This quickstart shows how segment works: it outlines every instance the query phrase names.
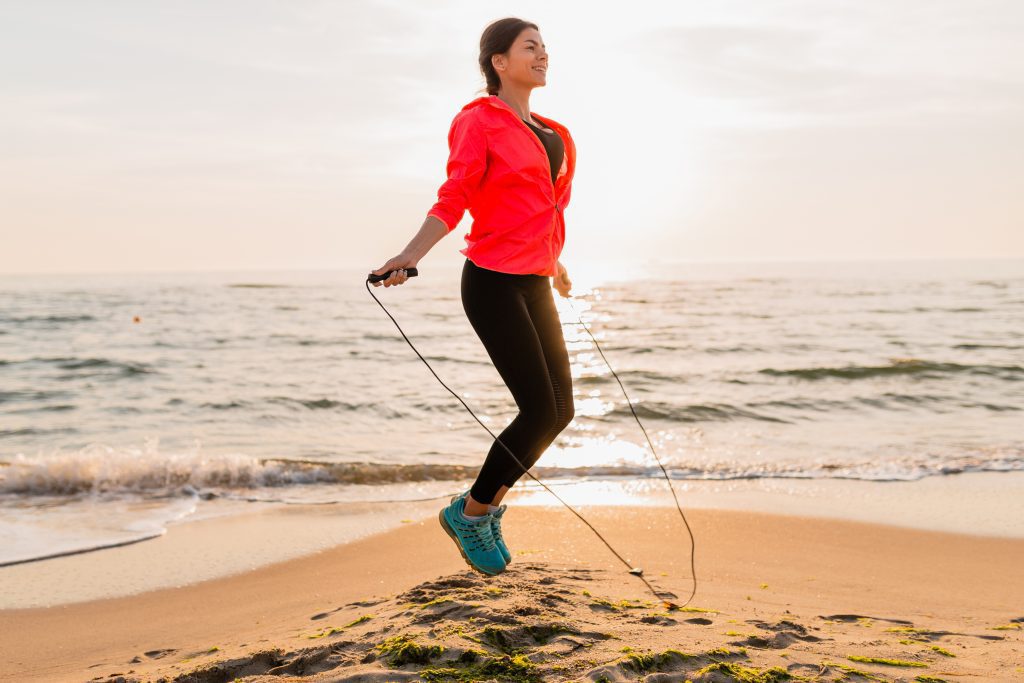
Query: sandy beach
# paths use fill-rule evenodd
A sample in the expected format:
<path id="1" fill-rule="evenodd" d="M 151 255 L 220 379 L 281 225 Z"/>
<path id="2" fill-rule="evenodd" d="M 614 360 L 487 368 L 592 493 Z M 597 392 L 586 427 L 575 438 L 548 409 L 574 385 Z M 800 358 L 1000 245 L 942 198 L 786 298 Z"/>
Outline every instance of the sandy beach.
<path id="1" fill-rule="evenodd" d="M 488 578 L 469 570 L 433 516 L 409 521 L 401 527 L 309 555 L 194 584 L 119 597 L 49 607 L 0 610 L 0 679 L 7 681 L 409 681 L 413 680 L 620 681 L 773 681 L 777 680 L 1008 681 L 1024 679 L 1024 540 L 938 532 L 842 520 L 711 509 L 687 510 L 696 539 L 697 595 L 683 610 L 667 610 L 565 507 L 510 507 L 504 525 L 514 559 L 504 574 Z M 689 541 L 676 508 L 583 506 L 577 509 L 660 591 L 672 592 L 681 604 L 690 593 Z M 156 554 L 162 544 L 212 541 L 241 533 L 260 534 L 267 521 L 256 517 L 208 520 L 172 527 L 166 537 L 149 542 Z M 94 572 L 123 561 L 126 548 L 95 553 Z M 288 543 L 287 537 L 266 534 L 266 543 Z"/>

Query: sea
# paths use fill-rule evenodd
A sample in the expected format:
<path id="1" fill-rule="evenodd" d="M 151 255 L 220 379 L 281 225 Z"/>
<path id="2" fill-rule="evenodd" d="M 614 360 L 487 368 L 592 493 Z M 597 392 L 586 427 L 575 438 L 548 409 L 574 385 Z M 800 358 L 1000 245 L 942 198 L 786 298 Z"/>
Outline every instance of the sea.
<path id="1" fill-rule="evenodd" d="M 460 299 L 460 264 L 429 265 L 400 287 L 373 287 L 365 281 L 371 267 L 316 271 L 0 275 L 0 567 L 107 549 L 158 537 L 171 525 L 220 514 L 243 514 L 248 506 L 439 501 L 469 486 L 496 435 L 515 417 L 517 407 L 466 318 Z M 586 264 L 575 267 L 566 259 L 574 285 L 571 299 L 555 296 L 571 361 L 575 418 L 516 488 L 594 483 L 697 482 L 892 482 L 947 481 L 982 471 L 1009 477 L 1024 470 L 1024 262 L 1010 260 L 768 264 Z"/>

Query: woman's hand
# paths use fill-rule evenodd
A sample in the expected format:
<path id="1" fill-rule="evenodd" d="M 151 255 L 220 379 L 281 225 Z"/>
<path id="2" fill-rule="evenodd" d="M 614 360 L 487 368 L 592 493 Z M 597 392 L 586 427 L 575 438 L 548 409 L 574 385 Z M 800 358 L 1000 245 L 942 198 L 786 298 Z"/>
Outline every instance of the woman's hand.
<path id="1" fill-rule="evenodd" d="M 557 272 L 553 285 L 563 298 L 568 298 L 572 283 L 564 266 L 558 261 L 556 266 Z"/>
<path id="2" fill-rule="evenodd" d="M 374 275 L 380 275 L 391 271 L 395 271 L 385 280 L 371 283 L 374 287 L 398 285 L 405 283 L 409 278 L 404 269 L 417 267 L 417 259 L 407 255 L 403 252 L 397 256 L 390 259 L 383 266 L 370 272 Z"/>

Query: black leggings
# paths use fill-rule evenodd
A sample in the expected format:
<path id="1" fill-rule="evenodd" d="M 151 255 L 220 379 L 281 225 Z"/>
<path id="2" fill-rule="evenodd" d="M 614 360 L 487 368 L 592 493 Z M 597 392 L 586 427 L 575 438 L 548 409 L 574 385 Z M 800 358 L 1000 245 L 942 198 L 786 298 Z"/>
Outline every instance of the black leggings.
<path id="1" fill-rule="evenodd" d="M 512 393 L 520 412 L 498 437 L 526 468 L 530 468 L 575 416 L 568 354 L 553 296 L 550 280 L 547 276 L 508 274 L 481 268 L 467 258 L 462 272 L 461 295 L 465 312 L 500 375 Z M 525 473 L 496 439 L 491 446 L 485 461 L 470 491 L 472 498 L 481 503 L 490 503 L 502 485 L 512 487 Z"/>

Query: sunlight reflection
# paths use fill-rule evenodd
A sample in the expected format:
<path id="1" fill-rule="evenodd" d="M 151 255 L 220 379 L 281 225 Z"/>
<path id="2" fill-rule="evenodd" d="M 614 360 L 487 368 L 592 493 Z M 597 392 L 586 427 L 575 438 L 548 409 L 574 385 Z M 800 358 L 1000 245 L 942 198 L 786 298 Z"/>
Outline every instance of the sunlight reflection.
<path id="1" fill-rule="evenodd" d="M 585 399 L 579 399 L 575 400 L 575 412 L 577 417 L 587 417 L 602 416 L 610 413 L 614 407 L 613 403 L 601 400 L 597 398 L 589 398 Z"/>
<path id="2" fill-rule="evenodd" d="M 653 507 L 672 504 L 666 481 L 656 480 L 603 481 L 597 480 L 568 483 L 554 480 L 541 480 L 562 499 L 572 506 L 591 505 L 629 505 Z M 534 481 L 516 484 L 514 501 L 516 505 L 561 505 L 554 497 Z M 677 492 L 683 493 L 693 486 L 693 482 L 678 481 L 672 483 Z"/>
<path id="3" fill-rule="evenodd" d="M 560 467 L 583 468 L 600 466 L 641 465 L 655 465 L 648 447 L 622 440 L 612 434 L 599 437 L 566 437 L 551 445 L 537 464 L 538 467 Z"/>

